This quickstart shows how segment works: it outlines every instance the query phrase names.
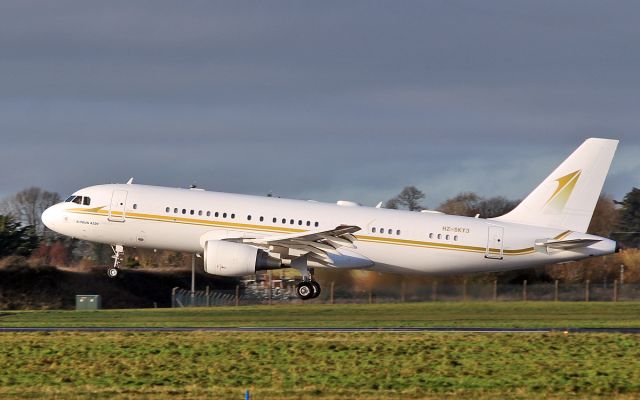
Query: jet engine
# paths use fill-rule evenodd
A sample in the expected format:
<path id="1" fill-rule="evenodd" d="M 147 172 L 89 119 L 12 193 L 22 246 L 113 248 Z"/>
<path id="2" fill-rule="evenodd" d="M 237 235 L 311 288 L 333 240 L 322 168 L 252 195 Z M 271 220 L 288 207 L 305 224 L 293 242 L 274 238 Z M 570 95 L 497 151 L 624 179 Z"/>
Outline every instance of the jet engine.
<path id="1" fill-rule="evenodd" d="M 282 267 L 280 260 L 271 256 L 266 252 L 260 249 L 244 244 L 218 240 L 210 240 L 205 242 L 204 247 L 204 267 L 206 272 L 213 275 L 230 276 L 240 276 L 249 275 L 261 270 L 277 269 Z"/>

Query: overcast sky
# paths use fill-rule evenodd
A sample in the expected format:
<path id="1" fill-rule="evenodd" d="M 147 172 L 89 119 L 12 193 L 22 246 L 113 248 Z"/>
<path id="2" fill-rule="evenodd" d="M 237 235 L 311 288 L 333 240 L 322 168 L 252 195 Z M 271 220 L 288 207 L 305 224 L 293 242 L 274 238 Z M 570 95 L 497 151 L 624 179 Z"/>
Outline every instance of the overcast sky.
<path id="1" fill-rule="evenodd" d="M 604 190 L 619 199 L 640 182 L 640 2 L 632 1 L 387 1 L 173 1 L 16 1 L 0 2 L 0 198 L 33 185 L 65 195 L 83 186 L 124 181 L 133 176 L 138 183 L 185 187 L 194 182 L 207 189 L 262 195 L 271 192 L 287 197 L 333 201 L 344 198 L 371 205 L 391 197 L 409 184 L 425 191 L 429 208 L 462 191 L 521 199 L 587 137 L 617 138 L 622 140 Z"/>

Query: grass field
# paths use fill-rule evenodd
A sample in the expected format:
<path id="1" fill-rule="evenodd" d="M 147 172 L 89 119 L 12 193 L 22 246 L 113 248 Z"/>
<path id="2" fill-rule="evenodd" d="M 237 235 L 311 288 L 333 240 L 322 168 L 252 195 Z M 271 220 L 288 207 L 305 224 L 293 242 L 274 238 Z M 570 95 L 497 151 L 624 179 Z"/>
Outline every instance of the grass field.
<path id="1" fill-rule="evenodd" d="M 435 398 L 448 395 L 457 398 L 492 398 L 617 396 L 635 398 L 640 394 L 640 337 L 632 335 L 595 334 L 387 334 L 369 333 L 347 334 L 258 333 L 234 334 L 196 332 L 188 334 L 118 333 L 12 333 L 0 335 L 0 397 L 5 398 L 197 398 L 243 399 L 244 389 L 250 389 L 254 399 L 273 398 L 277 399 L 312 398 L 337 399 L 374 398 L 380 399 Z"/>
<path id="2" fill-rule="evenodd" d="M 461 333 L 237 333 L 193 332 L 185 333 L 115 332 L 93 333 L 59 332 L 55 333 L 0 333 L 0 398 L 131 398 L 160 399 L 206 398 L 241 399 L 248 388 L 256 399 L 327 399 L 510 398 L 618 397 L 631 399 L 640 397 L 640 335 L 608 334 L 517 333 L 481 334 Z M 116 310 L 93 312 L 60 311 L 4 312 L 0 315 L 0 326 L 383 326 L 572 327 L 639 327 L 640 305 L 633 303 L 532 303 L 440 303 L 330 306 L 314 305 L 196 309 Z"/>
<path id="3" fill-rule="evenodd" d="M 517 327 L 522 328 L 545 327 L 562 328 L 585 327 L 640 327 L 640 303 L 624 302 L 616 303 L 516 302 L 473 302 L 437 303 L 408 303 L 369 305 L 289 305 L 174 309 L 106 310 L 94 312 L 52 311 L 0 312 L 0 326 L 23 326 L 27 327 L 48 326 L 60 327 L 87 326 L 156 326 L 179 327 L 231 326 L 351 327 L 364 326 L 380 327 L 385 326 L 500 327 Z"/>

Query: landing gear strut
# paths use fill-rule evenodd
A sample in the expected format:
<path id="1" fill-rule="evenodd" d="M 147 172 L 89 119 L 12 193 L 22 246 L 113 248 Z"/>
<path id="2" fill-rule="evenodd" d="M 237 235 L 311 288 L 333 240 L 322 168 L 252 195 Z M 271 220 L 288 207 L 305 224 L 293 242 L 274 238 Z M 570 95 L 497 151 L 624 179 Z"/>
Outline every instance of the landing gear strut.
<path id="1" fill-rule="evenodd" d="M 306 300 L 318 297 L 321 292 L 321 288 L 318 282 L 313 279 L 314 269 L 308 267 L 308 260 L 306 255 L 297 258 L 292 261 L 291 267 L 298 270 L 302 276 L 302 281 L 296 287 L 296 293 L 299 298 L 303 300 Z"/>
<path id="2" fill-rule="evenodd" d="M 300 299 L 305 300 L 316 298 L 320 295 L 321 291 L 320 285 L 317 281 L 313 280 L 313 269 L 309 269 L 309 275 L 305 276 L 303 274 L 303 281 L 299 283 L 296 288 L 296 293 Z"/>
<path id="3" fill-rule="evenodd" d="M 121 262 L 123 258 L 124 252 L 123 246 L 119 245 L 114 245 L 116 246 L 111 246 L 114 254 L 112 257 L 114 259 L 114 263 L 112 268 L 108 268 L 107 275 L 111 278 L 115 278 L 118 274 Z"/>

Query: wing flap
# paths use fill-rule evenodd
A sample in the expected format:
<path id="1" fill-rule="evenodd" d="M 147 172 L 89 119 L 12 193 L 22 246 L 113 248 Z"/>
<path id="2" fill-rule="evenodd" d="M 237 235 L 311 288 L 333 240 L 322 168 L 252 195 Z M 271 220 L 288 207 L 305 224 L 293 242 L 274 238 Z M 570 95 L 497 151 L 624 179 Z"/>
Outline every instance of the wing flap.
<path id="1" fill-rule="evenodd" d="M 260 237 L 248 237 L 228 238 L 223 240 L 239 242 L 262 248 L 267 250 L 277 248 L 286 248 L 300 252 L 305 253 L 314 260 L 326 265 L 332 265 L 334 260 L 340 260 L 345 256 L 341 253 L 340 248 L 356 248 L 355 243 L 357 238 L 352 234 L 360 230 L 360 227 L 352 225 L 340 225 L 335 228 L 328 230 L 323 230 L 307 231 L 298 233 Z M 282 259 L 290 257 L 283 256 Z"/>

